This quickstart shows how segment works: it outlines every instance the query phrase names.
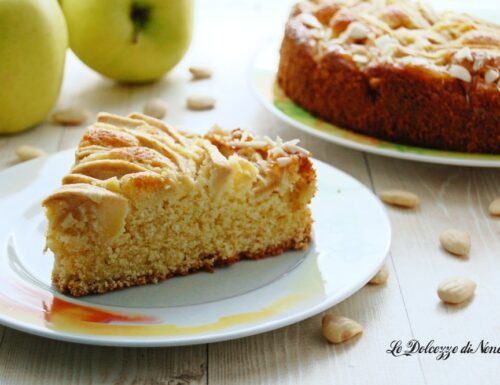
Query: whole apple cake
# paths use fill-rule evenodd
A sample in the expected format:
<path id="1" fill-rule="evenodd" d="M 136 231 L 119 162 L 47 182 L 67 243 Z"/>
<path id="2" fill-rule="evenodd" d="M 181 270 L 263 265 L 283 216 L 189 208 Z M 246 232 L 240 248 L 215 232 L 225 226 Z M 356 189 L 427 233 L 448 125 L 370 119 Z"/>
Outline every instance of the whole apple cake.
<path id="1" fill-rule="evenodd" d="M 76 161 L 69 174 L 63 178 L 63 185 L 43 201 L 48 220 L 47 245 L 54 253 L 53 282 L 58 290 L 78 296 L 160 281 L 175 275 L 183 275 L 203 269 L 210 270 L 215 266 L 231 264 L 243 258 L 256 259 L 281 253 L 287 250 L 305 248 L 311 239 L 311 212 L 308 206 L 316 190 L 316 175 L 308 152 L 297 145 L 298 140 L 285 142 L 268 138 L 259 139 L 240 129 L 227 132 L 215 127 L 204 136 L 180 132 L 158 120 L 139 114 L 132 114 L 126 118 L 100 113 L 96 123 L 87 129 L 76 152 Z"/>
<path id="2" fill-rule="evenodd" d="M 500 150 L 500 26 L 467 15 L 450 12 L 438 13 L 427 6 L 410 0 L 311 0 L 300 2 L 294 7 L 288 20 L 280 52 L 281 56 L 278 74 L 278 82 L 285 94 L 300 106 L 319 117 L 345 128 L 379 138 L 401 143 L 445 150 L 499 154 Z"/>

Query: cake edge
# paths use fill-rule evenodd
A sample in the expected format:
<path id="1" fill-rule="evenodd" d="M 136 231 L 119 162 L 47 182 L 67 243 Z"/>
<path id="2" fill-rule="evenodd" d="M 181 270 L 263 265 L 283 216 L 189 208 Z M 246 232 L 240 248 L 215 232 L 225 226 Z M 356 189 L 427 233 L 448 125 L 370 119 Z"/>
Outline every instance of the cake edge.
<path id="1" fill-rule="evenodd" d="M 246 259 L 257 260 L 275 256 L 282 254 L 287 251 L 296 250 L 303 250 L 307 249 L 312 239 L 312 227 L 313 221 L 311 215 L 304 232 L 299 239 L 295 237 L 284 242 L 276 246 L 271 246 L 256 252 L 251 253 L 241 252 L 229 258 L 222 258 L 216 255 L 212 255 L 208 256 L 202 260 L 195 260 L 200 264 L 187 267 L 188 266 L 163 274 L 155 273 L 123 279 L 114 279 L 97 281 L 91 284 L 77 281 L 70 281 L 65 285 L 61 284 L 56 271 L 52 271 L 52 281 L 54 285 L 60 293 L 72 295 L 74 297 L 79 297 L 94 294 L 102 294 L 131 287 L 143 286 L 149 284 L 156 284 L 177 276 L 184 276 L 202 271 L 214 272 L 215 268 L 229 266 L 241 260 Z"/>
<path id="2" fill-rule="evenodd" d="M 416 146 L 445 151 L 454 151 L 484 154 L 497 154 L 500 150 L 498 140 L 500 134 L 497 130 L 498 122 L 492 114 L 484 116 L 486 111 L 500 105 L 500 94 L 489 88 L 480 87 L 473 90 L 472 94 L 468 91 L 469 85 L 451 76 L 443 77 L 429 73 L 417 67 L 408 67 L 403 70 L 389 65 L 379 65 L 371 67 L 370 71 L 361 71 L 351 62 L 334 52 L 315 60 L 311 46 L 301 38 L 291 26 L 291 19 L 295 15 L 292 7 L 292 12 L 286 22 L 284 36 L 281 42 L 279 67 L 276 80 L 283 93 L 292 101 L 300 107 L 319 118 L 349 131 L 404 145 Z M 420 99 L 426 98 L 431 85 L 436 91 L 437 99 L 446 102 L 446 109 L 455 112 L 452 116 L 454 121 L 454 126 L 439 114 L 439 109 L 429 102 L 430 107 L 425 106 L 426 110 L 407 109 L 400 119 L 387 119 L 383 122 L 379 118 L 382 111 L 388 116 L 392 114 L 391 110 L 375 110 L 380 107 L 372 101 L 380 97 L 382 88 L 389 89 L 397 83 L 395 78 L 401 77 L 401 73 L 406 71 L 407 75 L 404 79 L 406 83 L 413 82 L 411 88 Z M 344 94 L 348 93 L 345 103 L 337 102 L 333 108 L 329 89 L 337 90 L 342 87 Z M 342 73 L 349 83 L 338 81 L 333 85 L 323 82 L 325 78 L 333 79 Z M 429 115 L 437 119 L 428 119 L 429 123 L 414 119 L 415 114 Z M 398 123 L 402 120 L 414 122 L 407 127 Z M 398 105 L 398 98 L 394 97 L 392 102 L 387 104 Z M 469 106 L 471 94 L 475 109 Z M 406 94 L 410 100 L 414 94 Z M 397 131 L 392 127 L 397 123 Z M 447 89 L 441 86 L 446 82 Z M 378 81 L 370 83 L 374 78 Z M 354 99 L 358 103 L 350 103 Z M 348 117 L 345 111 L 350 111 Z"/>

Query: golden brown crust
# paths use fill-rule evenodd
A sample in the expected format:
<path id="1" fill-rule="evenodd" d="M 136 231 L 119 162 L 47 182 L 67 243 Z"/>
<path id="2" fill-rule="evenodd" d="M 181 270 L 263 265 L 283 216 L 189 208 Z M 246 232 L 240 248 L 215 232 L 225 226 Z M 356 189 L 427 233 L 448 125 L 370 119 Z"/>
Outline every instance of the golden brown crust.
<path id="1" fill-rule="evenodd" d="M 247 161 L 256 166 L 255 170 L 261 174 L 261 184 L 266 185 L 266 175 L 275 180 L 277 174 L 282 175 L 287 167 L 283 162 L 284 158 L 292 163 L 309 162 L 308 152 L 297 145 L 298 140 L 283 142 L 279 137 L 275 142 L 269 138 L 265 140 L 255 139 L 248 133 L 238 129 L 229 132 L 214 130 L 203 136 L 183 134 L 160 121 L 137 113 L 132 113 L 126 118 L 101 112 L 96 123 L 87 129 L 76 152 L 76 162 L 69 175 L 64 178 L 64 184 L 77 183 L 96 184 L 108 189 L 108 184 L 98 182 L 115 178 L 119 181 L 127 181 L 133 179 L 136 186 L 140 185 L 149 192 L 152 186 L 161 186 L 167 180 L 174 182 L 182 177 L 194 183 L 207 160 L 214 170 L 211 185 L 214 189 L 222 189 L 234 171 L 234 163 Z M 234 154 L 233 165 L 228 160 Z M 112 190 L 118 194 L 120 183 L 117 189 Z M 263 186 L 255 186 L 256 191 Z"/>
<path id="2" fill-rule="evenodd" d="M 500 79 L 495 77 L 500 70 L 500 27 L 465 16 L 446 14 L 434 20 L 410 1 L 398 0 L 392 5 L 378 10 L 378 20 L 367 20 L 360 7 L 372 2 L 350 2 L 340 0 L 336 2 L 312 1 L 310 10 L 296 6 L 290 17 L 280 51 L 281 57 L 278 74 L 278 84 L 293 101 L 317 116 L 351 130 L 399 143 L 456 151 L 491 153 L 500 153 Z M 376 44 L 385 36 L 384 46 Z M 361 38 L 352 40 L 348 32 Z M 313 21 L 300 15 L 311 15 Z M 352 33 L 354 22 L 358 28 Z"/>

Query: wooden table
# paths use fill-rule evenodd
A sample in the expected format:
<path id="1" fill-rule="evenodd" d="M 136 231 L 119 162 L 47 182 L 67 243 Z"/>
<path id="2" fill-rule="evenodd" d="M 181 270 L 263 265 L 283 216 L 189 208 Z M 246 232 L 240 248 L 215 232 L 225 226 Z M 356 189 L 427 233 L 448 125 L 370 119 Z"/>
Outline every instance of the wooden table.
<path id="1" fill-rule="evenodd" d="M 297 324 L 260 335 L 227 342 L 176 348 L 106 348 L 51 341 L 0 326 L 0 384 L 298 384 L 498 384 L 500 380 L 500 354 L 454 354 L 447 360 L 436 360 L 436 353 L 397 357 L 386 353 L 392 340 L 417 339 L 424 344 L 433 339 L 436 345 L 462 345 L 470 340 L 475 346 L 483 339 L 500 347 L 500 220 L 487 215 L 487 206 L 493 198 L 500 195 L 500 170 L 444 166 L 411 162 L 370 155 L 340 147 L 309 136 L 279 121 L 260 106 L 250 88 L 247 75 L 252 56 L 268 40 L 280 35 L 291 1 L 248 0 L 242 1 L 219 0 L 210 2 L 199 0 L 194 41 L 184 61 L 164 80 L 151 86 L 125 87 L 105 80 L 87 68 L 69 52 L 63 89 L 57 108 L 80 104 L 94 112 L 105 111 L 122 114 L 141 109 L 144 101 L 153 96 L 165 98 L 169 106 L 167 121 L 171 123 L 201 133 L 215 123 L 227 128 L 241 126 L 257 132 L 301 139 L 303 146 L 312 150 L 314 156 L 347 172 L 360 180 L 375 192 L 388 188 L 403 188 L 419 194 L 424 202 L 417 211 L 406 211 L 387 207 L 393 227 L 393 242 L 388 261 L 390 276 L 386 286 L 367 286 L 332 310 L 359 321 L 365 328 L 363 336 L 339 345 L 328 344 L 321 336 L 321 314 Z M 34 144 L 51 153 L 76 146 L 84 128 L 64 128 L 46 123 L 23 134 L 0 138 L 0 168 L 16 164 L 15 148 L 22 144 Z M 457 273 L 476 279 L 478 286 L 474 300 L 465 306 L 443 306 L 436 296 L 436 287 L 441 280 Z M 452 226 L 467 230 L 473 238 L 470 259 L 460 259 L 449 255 L 440 248 L 438 238 L 440 232 Z M 185 107 L 186 96 L 198 93 L 214 95 L 217 100 L 217 109 L 207 112 L 189 112 Z M 189 81 L 188 66 L 201 64 L 211 66 L 216 73 L 214 79 L 195 82 Z"/>

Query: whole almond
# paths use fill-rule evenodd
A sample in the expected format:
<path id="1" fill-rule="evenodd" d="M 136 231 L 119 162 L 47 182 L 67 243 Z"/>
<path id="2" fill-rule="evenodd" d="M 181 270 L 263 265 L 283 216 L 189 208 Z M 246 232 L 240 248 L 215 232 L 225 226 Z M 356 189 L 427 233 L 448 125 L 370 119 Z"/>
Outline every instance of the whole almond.
<path id="1" fill-rule="evenodd" d="M 144 104 L 143 108 L 143 112 L 144 114 L 154 118 L 161 119 L 165 117 L 167 110 L 167 106 L 165 102 L 161 99 L 157 98 L 154 98 L 149 100 Z"/>
<path id="2" fill-rule="evenodd" d="M 442 282 L 438 287 L 437 292 L 439 297 L 443 302 L 451 304 L 458 304 L 463 302 L 467 300 L 472 297 L 474 293 L 477 286 L 475 282 L 468 278 L 462 277 L 452 277 Z"/>
<path id="3" fill-rule="evenodd" d="M 203 96 L 197 95 L 199 96 L 191 96 L 187 98 L 187 107 L 188 109 L 197 111 L 208 110 L 213 109 L 215 106 L 215 99 L 209 96 Z"/>
<path id="4" fill-rule="evenodd" d="M 45 151 L 37 147 L 32 146 L 28 145 L 22 145 L 18 147 L 17 147 L 15 151 L 17 156 L 20 161 L 24 161 L 36 158 L 41 156 L 46 155 Z"/>
<path id="5" fill-rule="evenodd" d="M 211 78 L 213 74 L 212 70 L 206 67 L 198 66 L 192 66 L 188 68 L 190 69 L 189 70 L 192 75 L 192 79 L 195 80 L 199 80 L 204 79 Z"/>
<path id="6" fill-rule="evenodd" d="M 413 193 L 403 190 L 399 190 L 396 189 L 392 190 L 384 190 L 379 193 L 379 198 L 384 202 L 396 206 L 404 208 L 409 208 L 411 209 L 416 207 L 420 204 L 420 200 L 419 196 Z"/>
<path id="7" fill-rule="evenodd" d="M 489 206 L 489 213 L 494 216 L 500 216 L 500 197 L 499 197 L 495 199 L 494 199 Z"/>
<path id="8" fill-rule="evenodd" d="M 86 122 L 89 117 L 90 113 L 86 109 L 78 107 L 72 107 L 57 111 L 52 115 L 53 121 L 61 125 L 68 126 L 77 126 L 81 125 Z"/>
<path id="9" fill-rule="evenodd" d="M 469 254 L 471 246 L 471 239 L 469 234 L 461 230 L 453 229 L 448 229 L 441 233 L 440 238 L 440 242 L 443 248 L 450 253 L 459 256 L 466 256 Z"/>
<path id="10" fill-rule="evenodd" d="M 370 284 L 379 285 L 384 283 L 387 281 L 389 274 L 389 270 L 385 264 L 381 269 L 381 270 L 377 272 L 377 273 L 369 282 Z"/>
<path id="11" fill-rule="evenodd" d="M 346 317 L 336 315 L 328 313 L 323 317 L 322 322 L 322 327 L 323 335 L 329 342 L 336 343 L 340 343 L 345 341 L 363 332 L 363 328 L 360 324 L 353 320 Z"/>

